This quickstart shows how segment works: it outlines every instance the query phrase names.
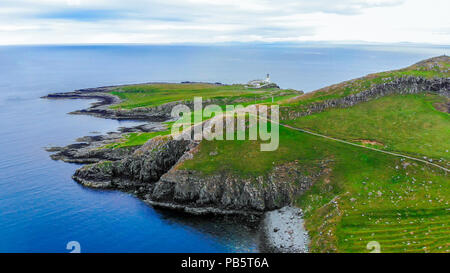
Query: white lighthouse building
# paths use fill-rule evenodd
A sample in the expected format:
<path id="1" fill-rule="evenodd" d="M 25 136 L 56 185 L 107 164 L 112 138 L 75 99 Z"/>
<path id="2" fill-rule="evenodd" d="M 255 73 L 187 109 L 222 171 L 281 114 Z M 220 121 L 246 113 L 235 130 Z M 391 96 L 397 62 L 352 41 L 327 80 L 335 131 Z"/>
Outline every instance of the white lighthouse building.
<path id="1" fill-rule="evenodd" d="M 266 74 L 266 79 L 264 80 L 259 79 L 255 80 L 249 81 L 246 86 L 252 88 L 260 88 L 265 86 L 266 85 L 270 84 L 270 75 L 268 74 Z"/>

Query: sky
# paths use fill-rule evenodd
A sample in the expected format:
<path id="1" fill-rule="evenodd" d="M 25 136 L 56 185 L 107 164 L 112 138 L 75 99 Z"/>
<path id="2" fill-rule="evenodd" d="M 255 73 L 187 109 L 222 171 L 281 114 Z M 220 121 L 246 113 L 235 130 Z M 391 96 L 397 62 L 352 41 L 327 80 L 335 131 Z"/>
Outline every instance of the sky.
<path id="1" fill-rule="evenodd" d="M 265 43 L 288 42 L 317 42 L 356 43 L 362 42 L 391 43 L 407 42 L 450 45 L 450 0 L 444 0 L 270 0 L 87 0 L 0 0 L 0 45 L 25 44 L 103 44 L 120 43 L 131 44 L 135 43 L 150 44 L 204 44 L 243 42 L 261 42 Z"/>

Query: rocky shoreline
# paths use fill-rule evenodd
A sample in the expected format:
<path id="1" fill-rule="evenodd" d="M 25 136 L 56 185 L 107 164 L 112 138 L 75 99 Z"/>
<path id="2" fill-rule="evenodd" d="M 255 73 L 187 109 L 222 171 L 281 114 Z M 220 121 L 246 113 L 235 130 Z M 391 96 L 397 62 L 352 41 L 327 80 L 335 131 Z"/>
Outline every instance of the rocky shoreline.
<path id="1" fill-rule="evenodd" d="M 63 147 L 54 146 L 52 147 L 45 147 L 46 151 L 53 153 L 49 156 L 54 160 L 59 160 L 70 163 L 88 164 L 95 163 L 105 160 L 114 161 L 122 159 L 127 156 L 132 154 L 139 147 L 137 146 L 126 147 L 118 149 L 108 148 L 105 145 L 116 143 L 125 137 L 129 132 L 154 132 L 166 129 L 165 124 L 151 122 L 133 127 L 123 127 L 119 128 L 118 132 L 110 132 L 105 135 L 86 136 L 76 139 L 77 143 L 68 145 Z"/>
<path id="2" fill-rule="evenodd" d="M 307 253 L 308 251 L 309 238 L 304 226 L 303 213 L 301 209 L 295 207 L 287 206 L 280 209 L 267 212 L 264 216 L 264 218 L 261 224 L 262 248 L 269 252 L 292 253 Z"/>
<path id="3" fill-rule="evenodd" d="M 141 120 L 157 122 L 161 122 L 170 119 L 170 112 L 174 103 L 152 108 L 140 108 L 128 110 L 126 109 L 111 109 L 110 106 L 123 102 L 120 98 L 110 93 L 112 91 L 119 86 L 108 86 L 106 87 L 91 88 L 76 90 L 72 92 L 54 93 L 41 97 L 45 99 L 94 99 L 99 101 L 92 104 L 89 108 L 74 111 L 69 114 L 78 114 L 89 115 L 102 118 L 121 120 Z"/>

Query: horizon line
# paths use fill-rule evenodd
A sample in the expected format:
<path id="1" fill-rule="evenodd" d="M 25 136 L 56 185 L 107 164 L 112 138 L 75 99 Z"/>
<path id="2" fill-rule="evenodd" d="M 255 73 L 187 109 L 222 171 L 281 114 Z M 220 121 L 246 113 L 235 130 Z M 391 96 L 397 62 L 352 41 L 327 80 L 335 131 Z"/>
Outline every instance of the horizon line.
<path id="1" fill-rule="evenodd" d="M 243 42 L 239 41 L 217 42 L 212 43 L 204 42 L 181 42 L 143 43 L 124 43 L 120 42 L 104 43 L 22 43 L 4 44 L 0 44 L 0 47 L 15 46 L 217 46 L 240 45 L 321 45 L 319 44 L 328 45 L 372 45 L 376 46 L 391 45 L 414 46 L 430 46 L 437 47 L 441 46 L 446 47 L 450 47 L 450 44 L 431 43 L 415 42 L 381 42 L 359 41 L 347 40 L 349 41 L 279 41 L 275 42 L 253 41 L 249 41 Z"/>

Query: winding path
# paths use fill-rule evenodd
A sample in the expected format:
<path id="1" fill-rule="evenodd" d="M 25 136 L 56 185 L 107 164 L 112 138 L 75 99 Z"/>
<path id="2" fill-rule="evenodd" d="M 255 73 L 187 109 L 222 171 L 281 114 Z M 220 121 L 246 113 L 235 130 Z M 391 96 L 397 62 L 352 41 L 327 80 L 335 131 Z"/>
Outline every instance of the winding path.
<path id="1" fill-rule="evenodd" d="M 445 171 L 446 173 L 450 171 L 450 170 L 444 167 L 434 163 L 421 159 L 397 153 L 391 152 L 386 151 L 362 145 L 339 139 L 324 135 L 316 133 L 306 130 L 288 125 L 279 123 L 281 126 L 294 130 L 302 132 L 316 136 L 328 139 L 346 144 L 354 146 L 371 150 L 391 155 L 404 158 L 410 159 L 416 161 L 417 161 L 428 164 L 441 169 Z"/>
<path id="2" fill-rule="evenodd" d="M 387 154 L 398 157 L 406 158 L 412 160 L 424 163 L 438 168 L 444 170 L 446 174 L 450 171 L 450 169 L 448 169 L 444 167 L 434 163 L 421 159 L 401 154 L 392 152 L 385 151 L 380 149 L 373 148 L 343 140 L 328 136 L 322 134 L 316 133 L 303 129 L 284 124 L 267 119 L 264 120 L 268 121 L 273 122 L 278 124 L 283 127 L 298 131 L 312 135 L 324 138 L 342 143 L 349 145 L 355 146 L 357 147 L 375 151 L 382 153 Z M 257 117 L 260 118 L 261 120 L 261 117 Z"/>

